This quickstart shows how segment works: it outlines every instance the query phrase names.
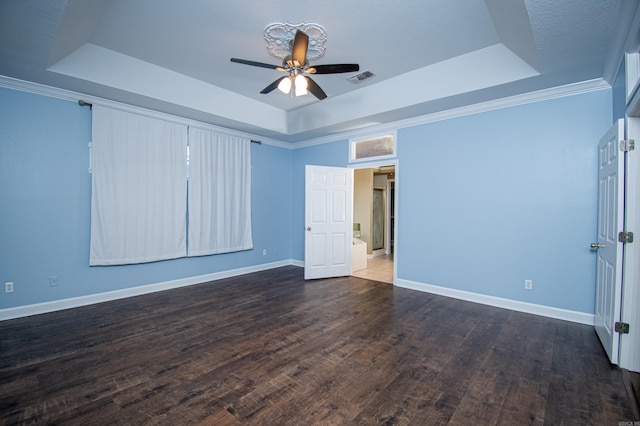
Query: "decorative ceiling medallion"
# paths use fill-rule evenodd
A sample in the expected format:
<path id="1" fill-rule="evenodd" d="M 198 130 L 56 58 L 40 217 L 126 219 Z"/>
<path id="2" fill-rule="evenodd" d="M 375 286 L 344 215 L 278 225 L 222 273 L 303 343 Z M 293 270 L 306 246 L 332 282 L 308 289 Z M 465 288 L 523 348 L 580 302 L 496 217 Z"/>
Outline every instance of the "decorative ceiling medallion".
<path id="1" fill-rule="evenodd" d="M 264 31 L 264 37 L 266 41 L 269 54 L 277 58 L 282 59 L 291 54 L 291 45 L 297 30 L 304 32 L 309 36 L 307 55 L 308 60 L 314 60 L 320 58 L 324 55 L 326 49 L 325 44 L 327 38 L 325 29 L 318 24 L 310 23 L 293 24 L 289 23 L 274 23 L 267 26 Z"/>

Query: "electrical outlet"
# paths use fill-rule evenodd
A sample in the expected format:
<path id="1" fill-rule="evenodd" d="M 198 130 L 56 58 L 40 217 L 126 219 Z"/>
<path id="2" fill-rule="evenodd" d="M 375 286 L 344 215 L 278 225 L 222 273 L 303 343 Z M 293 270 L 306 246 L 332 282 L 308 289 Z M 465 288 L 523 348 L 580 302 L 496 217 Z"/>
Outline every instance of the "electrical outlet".
<path id="1" fill-rule="evenodd" d="M 54 275 L 49 277 L 50 287 L 57 287 L 58 285 L 58 276 Z"/>
<path id="2" fill-rule="evenodd" d="M 525 289 L 532 290 L 532 280 L 525 280 Z"/>
<path id="3" fill-rule="evenodd" d="M 262 251 L 263 256 L 266 256 L 267 254 L 267 249 L 263 249 L 263 253 Z"/>
<path id="4" fill-rule="evenodd" d="M 6 282 L 5 285 L 5 293 L 9 293 L 14 292 L 14 283 L 12 282 Z"/>

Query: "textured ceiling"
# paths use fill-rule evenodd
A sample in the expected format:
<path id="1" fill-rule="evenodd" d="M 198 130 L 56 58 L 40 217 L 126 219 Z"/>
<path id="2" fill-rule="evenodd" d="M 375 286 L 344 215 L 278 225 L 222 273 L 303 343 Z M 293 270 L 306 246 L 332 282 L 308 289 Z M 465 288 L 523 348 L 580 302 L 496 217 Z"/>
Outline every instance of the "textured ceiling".
<path id="1" fill-rule="evenodd" d="M 610 62 L 619 59 L 621 34 L 626 34 L 638 2 L 626 0 L 407 0 L 394 2 L 381 0 L 328 0 L 313 3 L 276 0 L 247 0 L 239 2 L 152 0 L 3 0 L 0 4 L 0 75 L 162 111 L 287 142 L 298 142 L 331 134 L 533 91 L 599 78 L 612 79 L 605 71 L 616 68 Z M 279 65 L 279 61 L 268 54 L 262 31 L 273 22 L 320 23 L 327 31 L 326 55 L 311 64 L 359 63 L 361 71 L 369 70 L 376 75 L 356 86 L 346 79 L 354 73 L 312 76 L 329 96 L 321 102 L 311 95 L 293 99 L 277 91 L 264 96 L 258 92 L 281 75 L 278 71 L 229 62 L 234 57 Z"/>

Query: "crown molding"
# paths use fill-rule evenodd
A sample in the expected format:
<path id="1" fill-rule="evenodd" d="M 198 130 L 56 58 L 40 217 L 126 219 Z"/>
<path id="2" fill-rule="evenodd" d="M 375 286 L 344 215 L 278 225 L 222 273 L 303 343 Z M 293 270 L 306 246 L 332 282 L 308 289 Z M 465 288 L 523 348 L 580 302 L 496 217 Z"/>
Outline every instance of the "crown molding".
<path id="1" fill-rule="evenodd" d="M 600 78 L 517 95 L 470 105 L 389 123 L 382 124 L 356 130 L 313 139 L 303 142 L 293 143 L 293 150 L 348 139 L 367 136 L 409 127 L 471 115 L 506 108 L 580 94 L 601 90 L 610 89 L 611 85 L 601 78 Z"/>
<path id="2" fill-rule="evenodd" d="M 213 131 L 243 138 L 260 140 L 262 144 L 271 145 L 283 148 L 291 149 L 291 144 L 289 143 L 270 138 L 266 138 L 257 134 L 251 134 L 187 118 L 131 105 L 88 95 L 68 90 L 26 81 L 0 75 L 0 87 L 26 92 L 76 103 L 81 99 L 88 103 L 101 105 L 127 112 L 142 115 L 147 117 L 160 119 L 171 122 Z"/>
<path id="3" fill-rule="evenodd" d="M 619 24 L 617 34 L 606 61 L 604 71 L 604 79 L 613 85 L 620 66 L 624 66 L 625 57 L 625 53 L 630 53 L 638 48 L 638 34 L 637 29 L 640 28 L 640 6 L 635 2 L 623 2 L 620 9 L 618 21 Z"/>
<path id="4" fill-rule="evenodd" d="M 91 96 L 67 90 L 16 79 L 0 75 L 0 87 L 12 89 L 69 101 L 76 102 L 80 99 L 90 103 L 94 103 L 112 107 L 118 109 L 178 123 L 207 129 L 231 135 L 253 139 L 260 139 L 264 144 L 292 150 L 353 138 L 362 137 L 414 126 L 521 105 L 538 102 L 600 90 L 610 89 L 611 85 L 602 78 L 585 81 L 527 93 L 475 104 L 402 120 L 368 127 L 351 131 L 338 133 L 301 142 L 286 142 L 271 138 L 266 138 L 257 134 L 250 134 L 190 119 Z"/>

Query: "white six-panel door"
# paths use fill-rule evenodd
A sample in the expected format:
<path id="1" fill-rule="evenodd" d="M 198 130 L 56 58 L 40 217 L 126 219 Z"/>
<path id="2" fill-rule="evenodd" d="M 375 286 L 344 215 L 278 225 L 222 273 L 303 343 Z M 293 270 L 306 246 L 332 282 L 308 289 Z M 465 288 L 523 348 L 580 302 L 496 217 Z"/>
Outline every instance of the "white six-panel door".
<path id="1" fill-rule="evenodd" d="M 305 169 L 305 266 L 304 273 L 305 279 L 311 279 L 351 275 L 352 218 L 353 202 L 353 169 L 307 165 Z"/>
<path id="2" fill-rule="evenodd" d="M 620 142 L 624 137 L 624 121 L 619 119 L 600 141 L 599 146 L 599 171 L 598 178 L 599 182 L 598 203 L 598 242 L 591 247 L 597 250 L 597 274 L 595 318 L 595 329 L 611 362 L 617 365 L 619 349 L 619 335 L 614 329 L 615 322 L 619 321 L 620 315 L 622 288 L 622 274 L 623 244 L 618 241 L 619 232 L 624 229 L 624 152 L 620 150 Z"/>

